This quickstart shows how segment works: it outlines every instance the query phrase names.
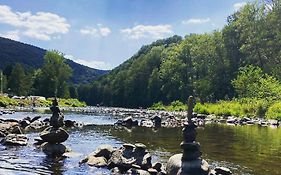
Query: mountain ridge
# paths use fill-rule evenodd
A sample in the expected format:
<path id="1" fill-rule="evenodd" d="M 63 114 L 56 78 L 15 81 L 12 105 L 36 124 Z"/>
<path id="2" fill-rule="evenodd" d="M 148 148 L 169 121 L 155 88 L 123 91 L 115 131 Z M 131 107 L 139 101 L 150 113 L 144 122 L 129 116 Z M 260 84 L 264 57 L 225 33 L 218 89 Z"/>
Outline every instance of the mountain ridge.
<path id="1" fill-rule="evenodd" d="M 21 42 L 6 38 L 0 37 L 0 69 L 4 69 L 6 66 L 11 65 L 18 63 L 22 64 L 25 68 L 30 69 L 37 69 L 41 67 L 43 65 L 44 61 L 44 57 L 45 53 L 47 50 L 33 45 Z M 101 70 L 93 68 L 77 63 L 74 61 L 66 58 L 66 63 L 72 68 L 73 72 L 73 77 L 72 75 L 71 80 L 74 84 L 85 83 L 90 83 L 102 75 L 106 74 L 110 71 L 108 70 Z"/>

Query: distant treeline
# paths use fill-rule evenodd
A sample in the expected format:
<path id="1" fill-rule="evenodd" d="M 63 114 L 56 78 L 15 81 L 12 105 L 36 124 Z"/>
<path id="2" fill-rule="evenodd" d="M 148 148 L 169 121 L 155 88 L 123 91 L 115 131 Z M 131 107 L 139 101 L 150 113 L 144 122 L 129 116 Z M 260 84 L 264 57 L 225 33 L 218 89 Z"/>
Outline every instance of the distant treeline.
<path id="1" fill-rule="evenodd" d="M 168 104 L 176 100 L 185 101 L 189 95 L 193 95 L 201 102 L 211 102 L 230 99 L 237 97 L 241 98 L 254 96 L 258 94 L 257 98 L 272 97 L 279 88 L 281 77 L 281 5 L 280 1 L 267 1 L 263 2 L 250 3 L 227 18 L 227 23 L 222 30 L 203 34 L 192 34 L 188 35 L 183 38 L 176 36 L 166 39 L 156 41 L 150 45 L 144 46 L 135 55 L 108 74 L 87 85 L 81 85 L 78 90 L 78 95 L 80 99 L 92 105 L 99 104 L 109 106 L 138 107 L 147 107 L 155 103 L 160 101 L 164 104 Z M 263 82 L 256 77 L 252 77 L 251 74 L 264 76 Z M 252 83 L 253 87 L 248 87 L 247 83 Z M 271 94 L 271 89 L 275 89 L 273 94 Z M 259 83 L 265 83 L 261 87 Z M 261 94 L 255 91 L 263 91 Z M 252 88 L 249 93 L 248 88 Z"/>

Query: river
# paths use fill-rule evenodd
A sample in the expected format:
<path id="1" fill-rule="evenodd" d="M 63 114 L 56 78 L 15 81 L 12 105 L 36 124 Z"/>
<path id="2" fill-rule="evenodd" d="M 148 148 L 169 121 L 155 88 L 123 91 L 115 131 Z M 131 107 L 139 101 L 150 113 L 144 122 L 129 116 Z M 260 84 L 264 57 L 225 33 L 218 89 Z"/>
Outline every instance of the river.
<path id="1" fill-rule="evenodd" d="M 70 113 L 66 113 L 64 118 L 95 125 L 86 126 L 82 129 L 77 129 L 69 130 L 70 136 L 64 144 L 69 147 L 76 153 L 74 157 L 63 159 L 65 160 L 54 160 L 47 158 L 42 151 L 33 145 L 35 137 L 38 137 L 38 133 L 28 133 L 29 142 L 28 146 L 20 147 L 8 147 L 0 145 L 0 174 L 63 174 L 111 174 L 108 170 L 101 168 L 90 167 L 86 165 L 79 165 L 78 162 L 87 155 L 95 150 L 100 144 L 110 144 L 117 147 L 126 142 L 131 143 L 141 142 L 147 145 L 148 150 L 152 155 L 153 161 L 160 161 L 165 163 L 171 155 L 181 152 L 180 143 L 182 139 L 181 134 L 181 128 L 162 128 L 158 129 L 138 127 L 130 129 L 111 125 L 118 120 L 117 118 L 109 115 L 89 115 Z M 203 158 L 207 160 L 211 167 L 222 166 L 230 168 L 234 174 L 243 175 L 281 175 L 281 128 L 260 127 L 255 125 L 251 126 L 230 126 L 222 124 L 210 124 L 202 128 L 197 128 L 197 139 L 201 145 L 201 150 L 203 154 Z M 0 116 L 2 117 L 19 119 L 28 116 L 34 116 L 39 115 L 43 118 L 50 117 L 50 114 L 43 114 L 23 112 L 19 112 L 11 115 Z"/>

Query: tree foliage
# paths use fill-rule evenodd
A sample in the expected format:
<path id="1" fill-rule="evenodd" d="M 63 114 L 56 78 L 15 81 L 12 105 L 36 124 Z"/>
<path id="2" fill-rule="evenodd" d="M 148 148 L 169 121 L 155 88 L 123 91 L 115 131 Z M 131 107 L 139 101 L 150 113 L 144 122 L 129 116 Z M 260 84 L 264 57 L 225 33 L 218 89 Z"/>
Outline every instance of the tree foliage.
<path id="1" fill-rule="evenodd" d="M 42 95 L 46 97 L 53 97 L 55 96 L 64 98 L 68 98 L 69 96 L 69 92 L 67 82 L 69 79 L 72 73 L 72 69 L 66 64 L 63 55 L 55 51 L 47 51 L 45 56 L 44 57 L 44 62 L 43 66 L 39 71 L 38 69 L 37 77 L 35 81 L 35 86 L 38 94 Z"/>
<path id="2" fill-rule="evenodd" d="M 150 45 L 144 46 L 140 49 L 138 53 L 109 73 L 88 86 L 82 85 L 78 93 L 80 98 L 93 105 L 100 104 L 113 106 L 134 107 L 146 107 L 160 101 L 165 105 L 177 100 L 185 102 L 189 95 L 193 95 L 202 102 L 211 102 L 219 100 L 230 99 L 236 96 L 243 97 L 253 97 L 264 98 L 278 96 L 279 86 L 278 80 L 281 80 L 280 52 L 281 42 L 281 10 L 280 1 L 266 1 L 259 3 L 250 3 L 240 10 L 228 17 L 226 26 L 220 31 L 216 31 L 206 34 L 192 34 L 188 35 L 183 39 L 178 36 L 156 41 Z M 87 96 L 79 94 L 83 88 L 82 94 L 87 94 Z"/>

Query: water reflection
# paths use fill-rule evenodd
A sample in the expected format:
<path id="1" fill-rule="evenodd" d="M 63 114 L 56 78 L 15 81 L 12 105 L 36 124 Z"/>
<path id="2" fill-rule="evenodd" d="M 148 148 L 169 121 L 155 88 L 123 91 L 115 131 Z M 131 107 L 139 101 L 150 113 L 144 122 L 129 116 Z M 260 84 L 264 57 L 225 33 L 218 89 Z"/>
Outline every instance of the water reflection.
<path id="1" fill-rule="evenodd" d="M 110 174 L 108 170 L 100 168 L 90 167 L 83 165 L 79 166 L 78 162 L 87 155 L 93 151 L 101 144 L 110 144 L 116 147 L 121 146 L 124 142 L 133 143 L 140 142 L 145 143 L 152 154 L 153 161 L 161 161 L 165 163 L 171 155 L 182 152 L 179 145 L 182 140 L 181 128 L 160 128 L 156 129 L 143 127 L 127 129 L 122 127 L 112 126 L 116 118 L 109 116 L 99 116 L 75 114 L 68 114 L 65 118 L 96 125 L 87 126 L 82 129 L 75 129 L 69 130 L 70 136 L 68 140 L 64 142 L 66 146 L 70 147 L 77 156 L 55 161 L 47 158 L 44 153 L 33 145 L 33 139 L 38 136 L 38 133 L 30 133 L 27 135 L 29 139 L 29 145 L 24 147 L 7 147 L 0 145 L 0 174 L 85 174 L 86 171 L 89 174 Z M 222 166 L 229 167 L 235 174 L 252 175 L 281 175 L 281 169 L 280 165 L 281 159 L 281 128 L 274 129 L 269 127 L 249 126 L 237 126 L 217 125 L 208 125 L 204 128 L 199 128 L 197 138 L 201 145 L 201 150 L 203 153 L 203 158 L 207 160 L 212 166 Z M 33 113 L 18 113 L 8 118 L 23 118 L 27 116 L 34 116 L 39 114 Z M 44 119 L 47 115 L 42 115 Z"/>
<path id="2" fill-rule="evenodd" d="M 281 128 L 273 129 L 268 127 L 250 126 L 235 126 L 219 125 L 213 124 L 197 130 L 198 134 L 197 138 L 201 145 L 201 150 L 203 153 L 203 158 L 207 159 L 213 166 L 222 165 L 229 167 L 230 166 L 233 171 L 238 174 L 251 174 L 262 175 L 269 174 L 276 175 L 281 174 L 281 169 L 280 165 L 281 157 Z M 141 142 L 147 145 L 148 149 L 152 151 L 156 156 L 166 161 L 173 154 L 181 152 L 179 145 L 182 140 L 181 135 L 181 128 L 160 128 L 156 130 L 149 128 L 133 128 L 128 131 L 127 129 L 120 127 L 98 126 L 97 130 L 110 132 L 108 133 L 124 142 L 134 143 L 137 142 Z"/>

